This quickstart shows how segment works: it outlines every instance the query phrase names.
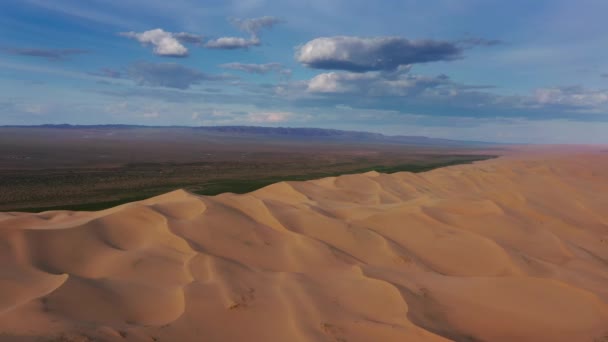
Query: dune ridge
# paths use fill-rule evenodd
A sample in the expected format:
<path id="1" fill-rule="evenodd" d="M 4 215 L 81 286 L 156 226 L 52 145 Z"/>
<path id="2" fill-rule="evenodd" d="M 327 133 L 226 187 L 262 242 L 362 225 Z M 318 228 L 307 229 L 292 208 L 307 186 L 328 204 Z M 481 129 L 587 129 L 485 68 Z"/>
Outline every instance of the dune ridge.
<path id="1" fill-rule="evenodd" d="M 382 174 L 371 172 L 303 182 L 281 182 L 245 195 L 225 194 L 213 197 L 196 196 L 181 190 L 99 212 L 0 213 L 0 341 L 503 341 L 608 341 L 608 154 L 584 153 L 509 156 L 468 165 L 459 165 L 417 174 L 408 173 Z"/>

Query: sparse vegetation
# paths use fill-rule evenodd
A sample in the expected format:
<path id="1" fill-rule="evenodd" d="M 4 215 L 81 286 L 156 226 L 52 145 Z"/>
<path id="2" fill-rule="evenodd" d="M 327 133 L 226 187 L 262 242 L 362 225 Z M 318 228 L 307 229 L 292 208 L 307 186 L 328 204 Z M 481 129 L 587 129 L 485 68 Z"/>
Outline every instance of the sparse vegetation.
<path id="1" fill-rule="evenodd" d="M 23 128 L 19 135 L 7 131 L 0 139 L 0 210 L 36 212 L 51 210 L 95 211 L 147 198 L 181 188 L 197 194 L 214 195 L 226 192 L 246 193 L 280 181 L 300 181 L 344 174 L 374 171 L 389 173 L 402 171 L 421 172 L 440 167 L 476 161 L 493 157 L 486 148 L 431 146 L 416 146 L 392 143 L 362 142 L 355 140 L 329 141 L 314 137 L 308 140 L 284 137 L 269 139 L 258 136 L 203 134 L 197 131 L 162 130 L 157 128 L 85 129 L 61 129 L 59 137 L 57 129 Z"/>

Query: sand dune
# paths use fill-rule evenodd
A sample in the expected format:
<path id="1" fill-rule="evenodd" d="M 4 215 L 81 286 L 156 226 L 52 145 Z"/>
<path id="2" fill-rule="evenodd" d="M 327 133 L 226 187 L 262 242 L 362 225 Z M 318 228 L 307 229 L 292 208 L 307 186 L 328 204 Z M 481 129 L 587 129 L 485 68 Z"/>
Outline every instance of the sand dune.
<path id="1" fill-rule="evenodd" d="M 420 174 L 400 173 L 389 175 L 372 172 L 304 182 L 279 183 L 245 195 L 226 194 L 213 197 L 201 197 L 180 191 L 94 213 L 49 212 L 38 214 L 0 213 L 0 341 L 449 341 L 608 341 L 608 153 L 589 153 L 513 155 L 470 165 L 454 166 Z"/>

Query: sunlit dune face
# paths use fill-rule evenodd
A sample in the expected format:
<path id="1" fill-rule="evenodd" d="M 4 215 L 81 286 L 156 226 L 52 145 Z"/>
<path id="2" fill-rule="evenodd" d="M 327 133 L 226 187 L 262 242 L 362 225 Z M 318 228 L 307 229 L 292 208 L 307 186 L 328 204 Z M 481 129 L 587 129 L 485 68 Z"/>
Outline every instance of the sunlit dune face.
<path id="1" fill-rule="evenodd" d="M 373 172 L 302 182 L 279 183 L 245 195 L 226 194 L 215 197 L 200 197 L 181 191 L 95 213 L 50 212 L 39 214 L 0 214 L 3 273 L 0 282 L 0 330 L 8 336 L 56 336 L 60 338 L 97 338 L 110 341 L 150 339 L 176 341 L 199 341 L 202 334 L 213 340 L 267 340 L 412 341 L 477 340 L 500 341 L 594 341 L 608 334 L 608 300 L 606 264 L 608 218 L 603 210 L 608 204 L 607 155 L 587 149 L 576 154 L 540 154 L 536 150 L 469 165 L 454 166 L 420 174 L 398 173 L 390 175 Z"/>

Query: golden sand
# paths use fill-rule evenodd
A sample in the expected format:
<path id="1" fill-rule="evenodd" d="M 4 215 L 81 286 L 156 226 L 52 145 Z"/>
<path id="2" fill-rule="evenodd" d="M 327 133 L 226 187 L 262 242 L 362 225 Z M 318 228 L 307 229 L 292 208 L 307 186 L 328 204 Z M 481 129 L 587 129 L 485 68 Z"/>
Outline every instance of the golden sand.
<path id="1" fill-rule="evenodd" d="M 245 195 L 197 196 L 180 191 L 98 212 L 0 213 L 0 341 L 351 341 L 608 341 L 608 153 L 587 153 L 513 155 L 470 165 L 454 166 L 419 174 L 399 173 L 389 175 L 372 172 L 303 182 L 282 182 Z"/>

